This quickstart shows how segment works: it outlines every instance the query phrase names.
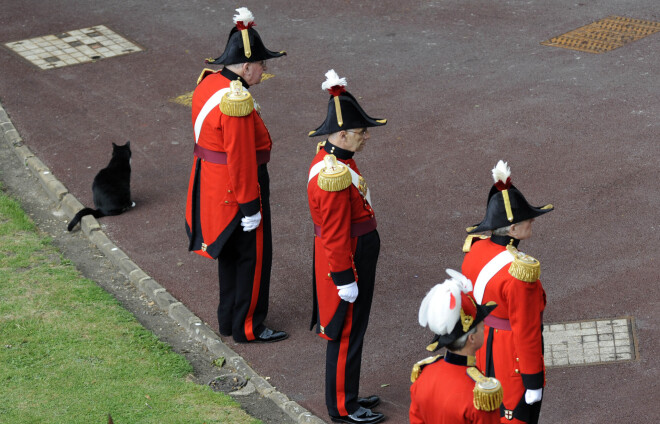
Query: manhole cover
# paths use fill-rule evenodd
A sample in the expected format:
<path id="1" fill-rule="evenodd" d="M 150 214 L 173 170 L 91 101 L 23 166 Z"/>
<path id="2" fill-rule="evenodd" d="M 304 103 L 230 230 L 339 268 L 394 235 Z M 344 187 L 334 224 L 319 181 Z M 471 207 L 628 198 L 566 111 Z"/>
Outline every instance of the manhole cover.
<path id="1" fill-rule="evenodd" d="M 50 69 L 94 61 L 101 59 L 142 51 L 141 47 L 121 36 L 103 25 L 92 27 L 18 41 L 5 43 L 5 46 L 22 57 L 41 69 Z"/>
<path id="2" fill-rule="evenodd" d="M 611 16 L 574 30 L 567 33 L 542 42 L 542 45 L 558 47 L 593 53 L 603 53 L 612 50 L 660 31 L 660 23 L 630 18 L 615 16 Z"/>

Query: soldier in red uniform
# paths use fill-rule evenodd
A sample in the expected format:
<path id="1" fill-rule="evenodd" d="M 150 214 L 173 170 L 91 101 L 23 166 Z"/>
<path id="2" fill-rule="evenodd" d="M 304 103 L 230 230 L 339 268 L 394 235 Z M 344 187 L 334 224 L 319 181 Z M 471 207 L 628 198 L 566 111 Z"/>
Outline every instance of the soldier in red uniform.
<path id="1" fill-rule="evenodd" d="M 474 297 L 481 305 L 493 300 L 498 306 L 486 320 L 486 345 L 477 352 L 477 364 L 487 375 L 498 378 L 502 384 L 504 397 L 501 412 L 501 423 L 538 423 L 543 389 L 545 385 L 545 369 L 543 356 L 542 317 L 546 302 L 545 292 L 539 279 L 540 265 L 537 260 L 517 250 L 519 242 L 531 236 L 531 227 L 535 218 L 552 210 L 552 205 L 532 207 L 519 190 L 511 184 L 510 170 L 505 162 L 500 160 L 492 172 L 495 183 L 489 193 L 486 215 L 482 223 L 467 229 L 469 234 L 492 230 L 492 236 L 468 236 L 463 249 L 466 253 L 462 267 L 463 274 L 474 282 Z"/>
<path id="2" fill-rule="evenodd" d="M 331 70 L 326 74 L 327 80 L 321 85 L 331 93 L 326 120 L 319 128 L 310 132 L 310 136 L 327 135 L 327 140 L 318 144 L 317 153 L 310 166 L 307 192 L 310 211 L 314 226 L 314 304 L 311 328 L 315 328 L 318 335 L 328 341 L 326 353 L 326 403 L 330 417 L 335 422 L 376 424 L 384 420 L 383 414 L 371 411 L 381 400 L 376 396 L 358 398 L 362 349 L 369 318 L 375 281 L 375 274 L 380 245 L 369 189 L 353 158 L 355 152 L 361 151 L 369 137 L 368 128 L 386 124 L 386 120 L 378 120 L 367 115 L 352 95 L 345 90 L 346 81 Z"/>
<path id="3" fill-rule="evenodd" d="M 447 269 L 450 278 L 432 288 L 422 302 L 419 312 L 419 323 L 424 327 L 428 326 L 436 335 L 433 346 L 433 351 L 443 347 L 447 348 L 444 358 L 440 356 L 430 357 L 415 364 L 411 377 L 411 403 L 409 413 L 410 424 L 498 424 L 500 419 L 499 409 L 502 399 L 502 389 L 500 383 L 494 378 L 485 377 L 475 366 L 475 352 L 482 346 L 484 339 L 484 326 L 483 321 L 497 305 L 491 304 L 482 306 L 477 304 L 471 294 L 472 284 L 469 280 L 455 270 Z"/>
<path id="4" fill-rule="evenodd" d="M 192 119 L 195 139 L 194 160 L 190 176 L 186 212 L 186 229 L 189 239 L 189 249 L 201 255 L 218 261 L 220 293 L 218 316 L 220 334 L 233 337 L 236 342 L 272 342 L 286 339 L 287 332 L 270 330 L 264 324 L 268 309 L 269 286 L 272 257 L 272 246 L 267 163 L 269 163 L 272 141 L 260 114 L 259 108 L 246 88 L 259 83 L 266 66 L 264 61 L 286 54 L 267 50 L 254 27 L 254 17 L 247 8 L 238 8 L 224 53 L 215 60 L 207 59 L 207 63 L 225 66 L 218 72 L 206 69 L 201 74 L 192 99 Z"/>

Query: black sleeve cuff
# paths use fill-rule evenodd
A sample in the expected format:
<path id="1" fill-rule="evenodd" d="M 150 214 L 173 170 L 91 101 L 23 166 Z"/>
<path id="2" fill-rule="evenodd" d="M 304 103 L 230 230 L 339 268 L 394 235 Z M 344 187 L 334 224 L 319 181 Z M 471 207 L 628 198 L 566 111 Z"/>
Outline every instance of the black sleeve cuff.
<path id="1" fill-rule="evenodd" d="M 256 199 L 247 203 L 239 204 L 240 209 L 244 216 L 250 216 L 254 215 L 260 211 L 260 200 L 261 199 L 257 198 Z"/>
<path id="2" fill-rule="evenodd" d="M 544 383 L 544 374 L 542 370 L 541 372 L 534 374 L 521 374 L 522 379 L 524 387 L 529 390 L 534 390 L 542 388 Z"/>
<path id="3" fill-rule="evenodd" d="M 337 272 L 331 272 L 331 277 L 333 281 L 336 286 L 340 286 L 352 283 L 356 281 L 354 273 L 352 268 L 346 269 L 348 270 Z"/>

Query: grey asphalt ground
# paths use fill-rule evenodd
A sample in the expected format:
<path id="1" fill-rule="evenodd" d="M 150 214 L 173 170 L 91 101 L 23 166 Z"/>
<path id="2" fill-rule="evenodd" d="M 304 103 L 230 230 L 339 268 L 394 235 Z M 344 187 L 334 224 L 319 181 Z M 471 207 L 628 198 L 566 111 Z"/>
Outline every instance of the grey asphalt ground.
<path id="1" fill-rule="evenodd" d="M 660 189 L 658 185 L 660 117 L 660 33 L 652 35 L 607 53 L 595 54 L 541 45 L 543 41 L 611 15 L 660 22 L 660 5 L 656 0 L 622 1 L 390 1 L 295 2 L 290 0 L 233 2 L 219 1 L 69 1 L 3 0 L 0 4 L 0 101 L 26 144 L 81 203 L 92 206 L 90 184 L 96 172 L 107 164 L 113 142 L 131 141 L 133 152 L 133 193 L 137 208 L 121 216 L 101 218 L 104 233 L 147 273 L 214 329 L 218 293 L 216 263 L 187 252 L 183 213 L 193 145 L 189 107 L 170 101 L 193 90 L 205 57 L 217 56 L 224 46 L 235 7 L 246 6 L 256 15 L 257 28 L 269 49 L 288 51 L 288 56 L 270 61 L 267 71 L 275 76 L 252 89 L 275 143 L 270 168 L 275 249 L 268 325 L 291 333 L 289 340 L 271 345 L 239 345 L 225 341 L 278 390 L 325 420 L 323 396 L 325 342 L 307 330 L 311 312 L 312 228 L 306 201 L 306 174 L 318 140 L 305 136 L 325 118 L 327 95 L 319 88 L 330 68 L 348 79 L 349 88 L 371 116 L 388 119 L 388 125 L 374 130 L 369 144 L 356 158 L 371 190 L 382 241 L 376 292 L 363 358 L 362 392 L 382 396 L 381 410 L 394 424 L 407 422 L 409 375 L 412 364 L 428 355 L 424 348 L 431 335 L 417 324 L 417 308 L 428 288 L 443 280 L 445 267 L 460 269 L 465 228 L 482 220 L 493 166 L 500 158 L 510 162 L 513 182 L 534 205 L 553 203 L 556 210 L 535 222 L 534 237 L 519 248 L 540 260 L 547 297 L 546 323 L 629 316 L 634 318 L 639 358 L 633 362 L 549 369 L 541 421 L 545 423 L 657 422 L 660 293 L 658 264 Z M 145 48 L 143 52 L 42 72 L 4 47 L 3 43 L 103 24 Z"/>

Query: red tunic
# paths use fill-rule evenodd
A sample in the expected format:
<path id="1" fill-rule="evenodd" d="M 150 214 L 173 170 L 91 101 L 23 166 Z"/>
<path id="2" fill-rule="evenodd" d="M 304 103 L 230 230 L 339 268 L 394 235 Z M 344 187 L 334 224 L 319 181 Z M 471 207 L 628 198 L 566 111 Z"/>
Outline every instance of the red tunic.
<path id="1" fill-rule="evenodd" d="M 545 371 L 542 340 L 542 314 L 546 304 L 546 297 L 540 280 L 528 283 L 515 278 L 509 272 L 510 264 L 507 264 L 492 277 L 485 289 L 482 304 L 493 301 L 498 305 L 489 315 L 509 321 L 511 330 L 495 329 L 485 326 L 485 336 L 487 340 L 489 332 L 494 330 L 492 352 L 495 376 L 501 383 L 503 388 L 503 404 L 506 410 L 514 410 L 524 395 L 525 390 L 542 388 L 545 384 Z M 476 282 L 480 272 L 491 259 L 507 248 L 488 239 L 476 241 L 466 255 L 462 267 L 462 273 L 473 282 Z M 478 369 L 486 370 L 486 342 L 476 354 Z"/>
<path id="2" fill-rule="evenodd" d="M 454 364 L 442 359 L 424 367 L 421 374 L 410 388 L 411 396 L 411 403 L 409 413 L 410 424 L 457 424 L 468 423 L 495 424 L 500 422 L 499 410 L 489 411 L 482 411 L 475 408 L 473 404 L 475 381 L 467 375 L 467 366 Z"/>
<path id="3" fill-rule="evenodd" d="M 206 257 L 216 258 L 222 247 L 221 235 L 226 231 L 231 232 L 237 224 L 237 214 L 241 211 L 243 216 L 255 215 L 260 209 L 260 198 L 257 169 L 257 151 L 270 151 L 272 143 L 269 133 L 256 108 L 249 115 L 242 117 L 233 117 L 225 115 L 221 112 L 219 106 L 214 106 L 204 120 L 199 133 L 198 145 L 212 151 L 226 153 L 226 164 L 218 164 L 203 160 L 198 162 L 196 157 L 191 170 L 186 210 L 186 222 L 191 239 L 200 238 L 206 246 L 214 245 L 208 252 L 201 246 L 191 246 L 191 250 Z M 211 73 L 206 75 L 194 91 L 192 101 L 192 120 L 194 126 L 200 112 L 209 99 L 220 90 L 229 87 L 230 80 L 220 73 Z M 193 203 L 194 196 L 199 196 L 199 210 L 194 210 Z M 199 181 L 195 184 L 197 163 L 201 163 Z M 200 227 L 202 235 L 192 234 Z"/>
<path id="4" fill-rule="evenodd" d="M 334 192 L 325 191 L 317 185 L 318 174 L 308 182 L 308 200 L 311 216 L 315 226 L 320 227 L 321 237 L 315 237 L 315 262 L 316 294 L 320 324 L 323 328 L 327 327 L 334 316 L 340 303 L 337 286 L 351 283 L 358 280 L 353 259 L 357 241 L 357 237 L 351 237 L 351 224 L 367 221 L 374 219 L 374 212 L 372 208 L 356 187 L 352 184 L 343 190 Z M 353 158 L 345 159 L 337 159 L 359 174 L 360 173 Z M 321 149 L 315 157 L 311 164 L 310 169 L 328 154 L 325 150 Z M 321 332 L 320 336 L 327 339 L 332 339 Z"/>

